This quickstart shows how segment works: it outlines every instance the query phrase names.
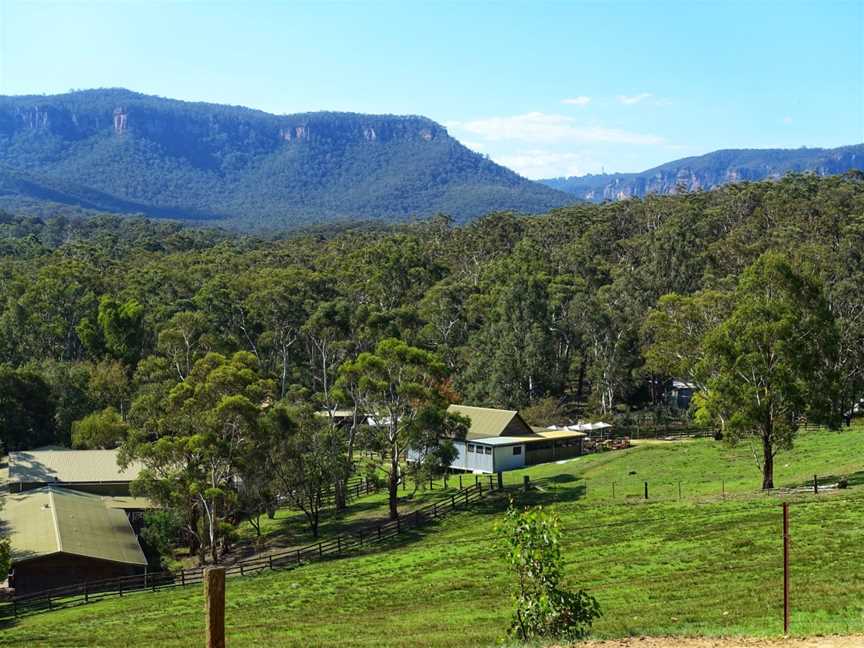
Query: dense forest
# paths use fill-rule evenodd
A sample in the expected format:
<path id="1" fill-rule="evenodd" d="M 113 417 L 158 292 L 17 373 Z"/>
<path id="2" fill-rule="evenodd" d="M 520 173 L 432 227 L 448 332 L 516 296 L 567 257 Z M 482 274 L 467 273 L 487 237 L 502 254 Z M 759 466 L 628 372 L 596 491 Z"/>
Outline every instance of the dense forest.
<path id="1" fill-rule="evenodd" d="M 660 411 L 663 382 L 679 375 L 698 381 L 706 350 L 713 352 L 714 392 L 733 402 L 735 381 L 723 383 L 723 370 L 756 372 L 761 340 L 797 340 L 771 352 L 786 362 L 773 375 L 789 381 L 769 436 L 782 446 L 800 415 L 837 420 L 861 395 L 864 370 L 864 176 L 855 172 L 829 178 L 795 174 L 780 181 L 730 185 L 714 191 L 562 208 L 534 218 L 496 212 L 460 228 L 444 215 L 409 225 L 323 230 L 267 239 L 120 217 L 34 219 L 5 213 L 0 219 L 0 436 L 6 450 L 74 442 L 78 447 L 122 447 L 149 467 L 142 489 L 182 516 L 197 547 L 216 551 L 219 524 L 250 504 L 224 494 L 232 475 L 240 470 L 248 486 L 263 474 L 281 479 L 284 493 L 298 494 L 297 474 L 324 484 L 345 471 L 336 429 L 316 435 L 316 410 L 350 407 L 388 415 L 387 424 L 366 446 L 392 448 L 391 493 L 406 439 L 432 449 L 439 431 L 465 422 L 441 417 L 447 401 L 522 409 L 534 425 L 592 416 L 623 422 L 635 412 Z M 188 502 L 163 488 L 178 465 L 198 466 L 184 488 Z M 314 529 L 320 490 L 300 502 Z M 209 537 L 201 525 L 221 497 L 224 516 L 210 519 Z M 446 465 L 446 447 L 429 454 Z M 723 403 L 708 403 L 704 411 L 722 411 Z M 810 378 L 823 374 L 834 377 L 819 384 Z M 779 323 L 767 334 L 763 322 Z M 733 417 L 728 430 L 744 423 Z"/>
<path id="2" fill-rule="evenodd" d="M 358 217 L 391 221 L 446 212 L 460 222 L 499 209 L 538 213 L 573 201 L 568 195 L 528 180 L 474 152 L 449 136 L 445 128 L 426 117 L 324 112 L 276 115 L 241 107 L 179 101 L 116 89 L 101 89 L 50 96 L 0 97 L 0 209 L 46 215 L 59 205 L 81 209 L 190 220 L 247 230 L 282 230 L 316 223 L 351 220 Z"/>
<path id="3" fill-rule="evenodd" d="M 844 335 L 844 360 L 856 366 L 864 332 L 859 291 L 864 270 L 864 181 L 856 174 L 838 177 L 791 176 L 780 182 L 733 185 L 716 191 L 565 208 L 531 219 L 498 212 L 460 228 L 443 216 L 412 225 L 323 230 L 276 239 L 262 239 L 168 223 L 116 217 L 31 219 L 4 213 L 0 219 L 0 359 L 3 379 L 2 440 L 10 449 L 70 440 L 73 422 L 107 406 L 128 413 L 145 373 L 157 362 L 170 367 L 177 381 L 207 352 L 251 352 L 262 375 L 277 381 L 279 395 L 301 388 L 315 394 L 333 377 L 341 364 L 390 336 L 436 353 L 446 365 L 453 391 L 460 400 L 481 405 L 524 408 L 551 398 L 563 413 L 610 416 L 653 401 L 642 349 L 645 314 L 667 293 L 689 294 L 704 289 L 731 291 L 741 272 L 767 250 L 780 250 L 796 265 L 819 275 Z"/>

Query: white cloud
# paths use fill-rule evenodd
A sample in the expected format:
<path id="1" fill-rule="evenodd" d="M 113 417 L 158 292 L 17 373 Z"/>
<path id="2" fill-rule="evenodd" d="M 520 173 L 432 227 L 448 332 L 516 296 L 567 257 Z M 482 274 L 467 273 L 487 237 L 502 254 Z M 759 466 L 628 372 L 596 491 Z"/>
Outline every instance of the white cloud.
<path id="1" fill-rule="evenodd" d="M 654 95 L 651 93 L 641 93 L 634 95 L 619 95 L 617 98 L 619 102 L 626 105 L 630 105 L 637 104 L 643 101 L 652 97 Z"/>
<path id="2" fill-rule="evenodd" d="M 789 125 L 793 123 L 793 118 L 790 116 L 784 116 L 782 120 L 783 124 Z"/>
<path id="3" fill-rule="evenodd" d="M 664 143 L 664 138 L 651 134 L 639 133 L 613 128 L 580 125 L 574 118 L 562 115 L 534 112 L 521 115 L 502 117 L 493 117 L 459 123 L 458 130 L 488 141 L 523 141 L 535 143 L 572 143 L 601 142 L 623 144 L 637 144 L 654 145 Z"/>
<path id="4" fill-rule="evenodd" d="M 583 175 L 590 172 L 595 172 L 601 170 L 602 166 L 588 155 L 577 153 L 558 152 L 540 149 L 532 150 L 516 151 L 511 153 L 493 156 L 495 161 L 530 179 L 538 179 L 565 176 Z"/>
<path id="5" fill-rule="evenodd" d="M 591 102 L 591 97 L 585 96 L 577 96 L 577 97 L 561 99 L 561 103 L 568 105 L 585 106 Z"/>

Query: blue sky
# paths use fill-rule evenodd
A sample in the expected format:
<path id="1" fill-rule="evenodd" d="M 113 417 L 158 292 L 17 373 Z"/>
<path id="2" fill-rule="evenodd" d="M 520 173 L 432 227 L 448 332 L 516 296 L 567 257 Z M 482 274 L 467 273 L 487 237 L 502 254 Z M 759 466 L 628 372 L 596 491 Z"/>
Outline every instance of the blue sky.
<path id="1" fill-rule="evenodd" d="M 0 0 L 0 94 L 47 94 L 82 88 L 119 86 L 168 97 L 244 105 L 276 113 L 329 109 L 376 113 L 423 114 L 443 124 L 462 142 L 531 178 L 613 171 L 639 171 L 672 159 L 732 147 L 836 146 L 864 141 L 864 0 L 807 2 L 759 0 L 747 2 L 652 1 L 640 2 L 265 2 L 60 2 Z"/>

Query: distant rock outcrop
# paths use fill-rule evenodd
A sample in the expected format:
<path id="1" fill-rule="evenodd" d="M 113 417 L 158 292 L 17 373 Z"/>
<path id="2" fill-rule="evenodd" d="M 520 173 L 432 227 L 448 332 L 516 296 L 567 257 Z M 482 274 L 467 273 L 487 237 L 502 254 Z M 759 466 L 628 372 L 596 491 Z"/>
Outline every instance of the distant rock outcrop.
<path id="1" fill-rule="evenodd" d="M 646 196 L 652 194 L 670 194 L 686 191 L 709 190 L 729 183 L 779 178 L 791 172 L 810 172 L 822 175 L 833 175 L 864 168 L 864 143 L 832 149 L 807 148 L 795 149 L 748 149 L 716 151 L 703 156 L 677 160 L 640 173 L 603 174 L 541 180 L 546 185 L 572 194 L 579 199 L 596 202 Z"/>

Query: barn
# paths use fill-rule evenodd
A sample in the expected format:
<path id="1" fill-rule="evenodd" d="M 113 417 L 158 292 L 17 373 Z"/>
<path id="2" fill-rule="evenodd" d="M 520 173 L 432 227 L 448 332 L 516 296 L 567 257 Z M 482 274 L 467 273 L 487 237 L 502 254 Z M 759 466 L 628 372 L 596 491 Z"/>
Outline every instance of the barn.
<path id="1" fill-rule="evenodd" d="M 461 415 L 470 419 L 470 427 L 464 440 L 456 439 L 454 445 L 459 454 L 451 464 L 450 468 L 473 472 L 494 473 L 517 469 L 529 465 L 570 458 L 582 454 L 582 444 L 586 433 L 567 429 L 532 429 L 522 418 L 518 411 L 460 405 L 450 405 L 448 412 Z"/>
<path id="2" fill-rule="evenodd" d="M 6 533 L 10 541 L 12 553 L 12 571 L 9 584 L 20 594 L 68 585 L 142 573 L 148 563 L 123 507 L 128 501 L 51 486 L 47 486 L 8 495 L 2 514 Z"/>
<path id="3" fill-rule="evenodd" d="M 142 466 L 135 461 L 123 470 L 118 464 L 118 450 L 90 450 L 44 449 L 21 452 L 10 452 L 8 461 L 9 475 L 9 490 L 13 492 L 21 492 L 50 485 L 62 486 L 83 492 L 105 495 L 126 496 L 130 495 L 130 484 L 138 475 Z"/>

